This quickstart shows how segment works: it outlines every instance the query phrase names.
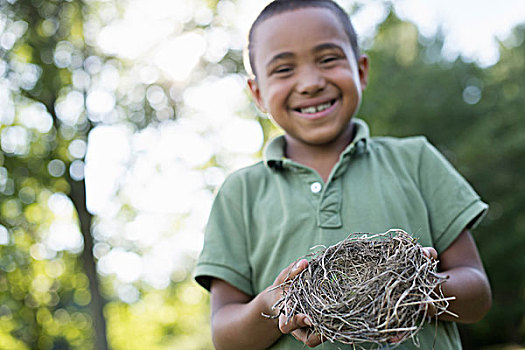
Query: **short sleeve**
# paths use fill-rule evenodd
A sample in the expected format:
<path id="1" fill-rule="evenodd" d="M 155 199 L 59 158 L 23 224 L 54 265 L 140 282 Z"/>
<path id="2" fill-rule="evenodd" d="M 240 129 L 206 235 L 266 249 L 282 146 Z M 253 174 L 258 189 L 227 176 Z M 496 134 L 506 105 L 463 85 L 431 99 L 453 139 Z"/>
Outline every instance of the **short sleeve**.
<path id="1" fill-rule="evenodd" d="M 232 179 L 227 179 L 219 191 L 214 201 L 206 228 L 203 249 L 199 257 L 194 275 L 196 281 L 209 291 L 212 278 L 220 278 L 249 295 L 253 295 L 249 262 L 247 254 L 245 227 L 241 202 L 241 194 L 240 187 Z"/>
<path id="2" fill-rule="evenodd" d="M 446 249 L 466 227 L 473 228 L 479 223 L 488 209 L 488 205 L 482 201 L 472 187 L 445 158 L 434 146 L 424 139 L 420 154 L 419 169 L 419 181 L 423 198 L 426 204 L 435 248 L 440 253 Z"/>

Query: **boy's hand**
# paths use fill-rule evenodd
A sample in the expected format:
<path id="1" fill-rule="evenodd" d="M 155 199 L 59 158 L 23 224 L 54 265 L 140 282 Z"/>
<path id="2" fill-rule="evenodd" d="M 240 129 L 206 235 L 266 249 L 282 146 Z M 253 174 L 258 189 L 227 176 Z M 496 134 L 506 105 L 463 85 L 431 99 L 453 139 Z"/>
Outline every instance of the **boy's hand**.
<path id="1" fill-rule="evenodd" d="M 322 341 L 318 334 L 313 334 L 311 326 L 312 326 L 311 322 L 305 314 L 298 314 L 294 316 L 287 321 L 287 317 L 282 313 L 279 318 L 279 330 L 284 334 L 290 334 L 309 347 L 314 347 L 320 344 Z M 292 280 L 302 271 L 308 266 L 308 262 L 305 258 L 301 260 L 293 263 L 281 272 L 274 282 L 272 288 L 278 286 L 287 281 Z M 276 294 L 273 298 L 275 303 L 281 298 L 280 288 L 275 289 Z"/>

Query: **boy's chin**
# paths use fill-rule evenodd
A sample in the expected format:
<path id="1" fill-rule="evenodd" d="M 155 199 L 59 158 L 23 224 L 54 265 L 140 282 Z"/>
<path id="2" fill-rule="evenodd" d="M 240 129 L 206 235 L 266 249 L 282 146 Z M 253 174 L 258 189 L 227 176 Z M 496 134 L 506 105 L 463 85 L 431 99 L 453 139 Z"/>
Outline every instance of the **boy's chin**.
<path id="1" fill-rule="evenodd" d="M 353 128 L 353 124 L 350 120 L 347 127 L 337 133 L 335 132 L 329 132 L 322 134 L 316 135 L 310 138 L 309 142 L 312 146 L 323 147 L 329 147 L 335 144 L 341 144 L 348 145 L 352 140 L 354 135 Z"/>

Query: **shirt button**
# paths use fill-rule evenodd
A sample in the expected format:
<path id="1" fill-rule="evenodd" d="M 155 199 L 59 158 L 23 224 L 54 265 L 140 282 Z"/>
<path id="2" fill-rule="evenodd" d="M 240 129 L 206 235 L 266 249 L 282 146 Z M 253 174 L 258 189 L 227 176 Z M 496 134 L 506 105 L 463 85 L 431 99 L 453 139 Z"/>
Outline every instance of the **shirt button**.
<path id="1" fill-rule="evenodd" d="M 313 193 L 319 193 L 321 191 L 322 187 L 322 186 L 319 182 L 315 182 L 311 184 L 310 188 Z"/>

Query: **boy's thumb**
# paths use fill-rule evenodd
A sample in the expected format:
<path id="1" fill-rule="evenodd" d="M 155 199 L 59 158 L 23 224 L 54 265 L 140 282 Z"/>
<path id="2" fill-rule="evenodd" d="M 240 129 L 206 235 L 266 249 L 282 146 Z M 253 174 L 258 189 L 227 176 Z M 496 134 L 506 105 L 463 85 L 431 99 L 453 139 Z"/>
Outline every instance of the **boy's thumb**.
<path id="1" fill-rule="evenodd" d="M 294 266 L 292 270 L 292 273 L 297 273 L 305 269 L 308 264 L 308 261 L 305 259 L 301 259 L 301 260 L 297 262 Z"/>

